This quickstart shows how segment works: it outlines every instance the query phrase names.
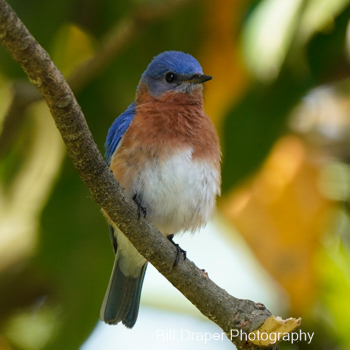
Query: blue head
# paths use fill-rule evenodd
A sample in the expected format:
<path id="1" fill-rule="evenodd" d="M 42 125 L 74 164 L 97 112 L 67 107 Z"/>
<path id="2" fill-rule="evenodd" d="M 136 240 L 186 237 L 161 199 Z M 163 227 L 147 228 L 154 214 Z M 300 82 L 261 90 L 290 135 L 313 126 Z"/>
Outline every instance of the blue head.
<path id="1" fill-rule="evenodd" d="M 211 76 L 203 74 L 202 68 L 197 60 L 192 55 L 177 51 L 166 51 L 156 56 L 151 62 L 144 73 L 142 75 L 140 82 L 145 85 L 150 93 L 154 96 L 160 96 L 164 93 L 169 91 L 180 92 L 185 92 L 189 93 L 198 87 L 202 89 L 202 84 L 212 78 Z"/>

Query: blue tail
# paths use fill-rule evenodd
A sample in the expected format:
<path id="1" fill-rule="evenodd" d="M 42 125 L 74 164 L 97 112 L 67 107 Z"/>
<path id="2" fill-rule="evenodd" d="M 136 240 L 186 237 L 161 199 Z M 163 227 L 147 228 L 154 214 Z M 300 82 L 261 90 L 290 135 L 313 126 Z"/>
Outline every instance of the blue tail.
<path id="1" fill-rule="evenodd" d="M 115 325 L 121 321 L 127 328 L 132 328 L 136 322 L 140 303 L 141 291 L 147 265 L 147 262 L 141 269 L 140 274 L 137 278 L 125 276 L 123 272 L 120 269 L 118 263 L 118 258 L 116 257 L 112 273 L 100 312 L 101 320 L 109 324 Z"/>

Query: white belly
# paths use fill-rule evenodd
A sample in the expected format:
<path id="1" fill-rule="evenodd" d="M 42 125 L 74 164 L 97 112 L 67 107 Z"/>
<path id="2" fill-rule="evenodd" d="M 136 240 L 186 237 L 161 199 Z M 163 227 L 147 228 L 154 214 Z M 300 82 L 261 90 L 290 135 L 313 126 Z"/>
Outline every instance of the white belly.
<path id="1" fill-rule="evenodd" d="M 170 157 L 167 161 L 160 163 L 156 162 L 150 162 L 143 170 L 135 180 L 130 192 L 131 196 L 137 193 L 140 197 L 142 205 L 147 211 L 147 217 L 164 235 L 174 234 L 180 231 L 194 231 L 206 224 L 214 209 L 216 196 L 220 193 L 220 177 L 219 170 L 214 168 L 211 163 L 205 161 L 192 159 L 192 150 L 188 149 Z"/>
<path id="2" fill-rule="evenodd" d="M 205 225 L 211 216 L 215 205 L 216 195 L 220 194 L 220 176 L 219 169 L 214 168 L 209 162 L 193 160 L 191 148 L 174 156 L 169 157 L 167 161 L 160 164 L 156 161 L 150 161 L 136 177 L 129 191 L 131 198 L 137 193 L 142 205 L 147 211 L 147 218 L 165 235 L 174 234 L 181 231 L 194 231 Z M 128 276 L 138 276 L 141 268 L 146 261 L 119 229 L 115 227 L 115 234 L 118 244 L 118 252 L 120 268 Z"/>

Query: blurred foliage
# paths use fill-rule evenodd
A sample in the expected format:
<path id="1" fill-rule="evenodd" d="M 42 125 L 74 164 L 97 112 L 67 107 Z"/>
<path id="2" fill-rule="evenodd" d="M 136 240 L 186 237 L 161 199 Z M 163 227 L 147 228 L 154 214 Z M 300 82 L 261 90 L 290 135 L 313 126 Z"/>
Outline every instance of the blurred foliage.
<path id="1" fill-rule="evenodd" d="M 218 207 L 245 239 L 260 262 L 288 294 L 290 316 L 303 317 L 303 331 L 316 332 L 318 338 L 310 344 L 298 343 L 298 349 L 350 349 L 349 326 L 350 265 L 349 168 L 348 136 L 350 131 L 349 32 L 350 5 L 348 0 L 245 0 L 189 1 L 170 15 L 146 26 L 98 77 L 82 89 L 77 96 L 101 153 L 109 125 L 132 101 L 139 78 L 153 56 L 168 49 L 189 52 L 199 59 L 205 72 L 215 77 L 205 90 L 206 110 L 218 128 L 223 149 L 223 196 Z M 104 219 L 64 153 L 64 147 L 43 102 L 36 102 L 27 108 L 15 131 L 15 143 L 11 144 L 3 121 L 14 95 L 12 85 L 25 79 L 24 74 L 0 46 L 0 137 L 9 142 L 9 151 L 0 162 L 0 327 L 0 349 L 78 349 L 95 326 L 111 268 L 113 256 Z M 112 27 L 140 6 L 155 6 L 164 0 L 101 1 L 85 0 L 11 0 L 11 4 L 28 28 L 68 78 L 81 64 L 98 53 L 101 40 Z"/>
<path id="2" fill-rule="evenodd" d="M 256 177 L 232 193 L 227 203 L 223 207 L 224 212 L 234 223 L 256 254 L 270 272 L 289 293 L 291 306 L 295 317 L 310 306 L 317 293 L 317 287 L 315 281 L 314 261 L 318 248 L 317 243 L 324 233 L 324 228 L 327 223 L 327 215 L 333 204 L 324 198 L 318 189 L 318 181 L 320 170 L 317 164 L 313 164 L 310 152 L 299 138 L 295 136 L 285 136 L 277 142 Z M 253 216 L 255 220 L 249 220 Z"/>

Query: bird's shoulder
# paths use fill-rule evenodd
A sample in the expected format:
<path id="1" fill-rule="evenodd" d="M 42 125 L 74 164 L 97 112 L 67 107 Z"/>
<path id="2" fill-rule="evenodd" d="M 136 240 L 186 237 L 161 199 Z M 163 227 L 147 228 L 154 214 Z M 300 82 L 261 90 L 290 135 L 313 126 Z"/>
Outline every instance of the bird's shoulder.
<path id="1" fill-rule="evenodd" d="M 129 127 L 136 114 L 135 103 L 132 103 L 120 116 L 116 118 L 109 129 L 106 140 L 105 145 L 106 150 L 105 157 L 109 164 L 111 158 L 117 147 L 121 139 Z"/>

